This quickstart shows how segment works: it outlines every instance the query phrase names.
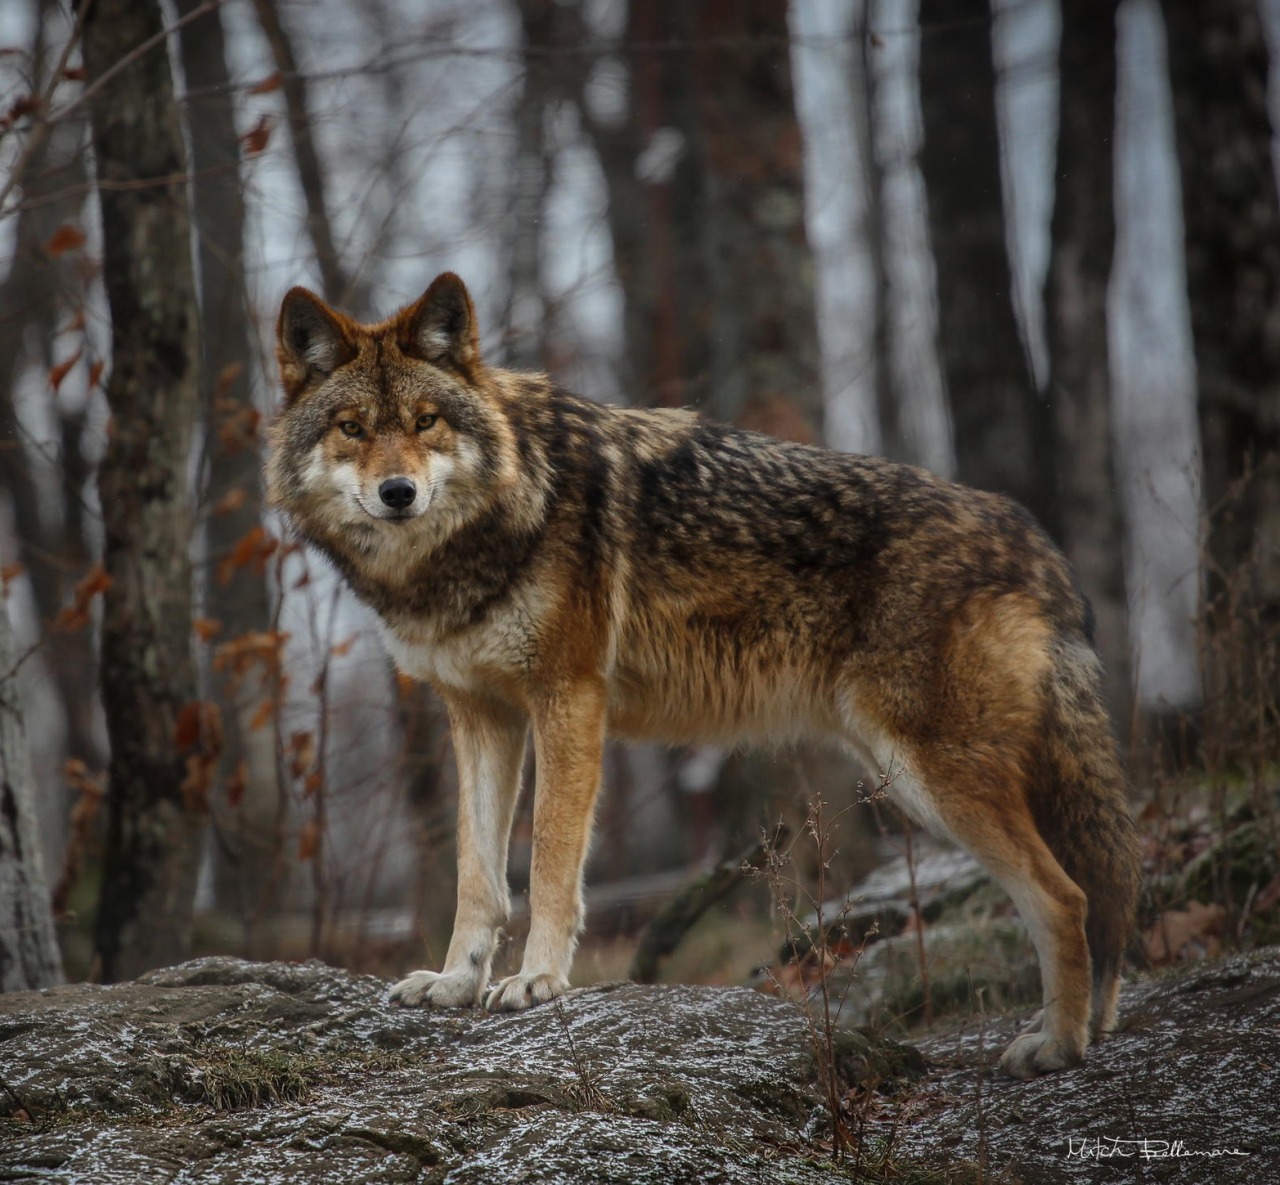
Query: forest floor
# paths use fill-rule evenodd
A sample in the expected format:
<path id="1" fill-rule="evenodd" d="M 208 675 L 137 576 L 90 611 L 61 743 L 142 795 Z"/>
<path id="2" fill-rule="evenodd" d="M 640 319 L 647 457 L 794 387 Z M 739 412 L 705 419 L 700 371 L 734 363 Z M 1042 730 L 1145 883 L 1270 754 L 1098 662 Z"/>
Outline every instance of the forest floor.
<path id="1" fill-rule="evenodd" d="M 1130 983 L 1122 998 L 1120 1031 L 1091 1050 L 1083 1066 L 1021 1085 L 997 1077 L 993 1062 L 1021 1018 L 987 1018 L 922 1039 L 918 1052 L 841 1030 L 833 1051 L 853 1153 L 838 1163 L 820 1076 L 821 1036 L 795 1004 L 743 988 L 603 985 L 519 1015 L 405 1010 L 387 1004 L 387 982 L 324 966 L 206 958 L 117 986 L 76 985 L 0 997 L 0 1181 L 125 1183 L 290 1182 L 838 1182 L 1180 1182 L 1280 1182 L 1280 948 L 1270 947 Z"/>

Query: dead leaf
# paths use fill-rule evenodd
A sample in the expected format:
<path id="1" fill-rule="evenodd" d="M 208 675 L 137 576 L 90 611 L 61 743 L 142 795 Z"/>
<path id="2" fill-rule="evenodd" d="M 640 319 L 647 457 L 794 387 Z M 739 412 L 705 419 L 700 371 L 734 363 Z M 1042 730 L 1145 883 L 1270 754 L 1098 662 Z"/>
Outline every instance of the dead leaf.
<path id="1" fill-rule="evenodd" d="M 244 797 L 247 788 L 248 778 L 248 769 L 245 761 L 242 757 L 237 763 L 226 785 L 226 796 L 228 804 L 233 808 L 239 807 Z"/>
<path id="2" fill-rule="evenodd" d="M 274 124 L 274 120 L 270 115 L 262 114 L 254 128 L 239 138 L 244 146 L 246 156 L 252 156 L 257 155 L 264 151 L 268 144 Z"/>
<path id="3" fill-rule="evenodd" d="M 291 757 L 291 772 L 293 777 L 301 778 L 315 765 L 316 757 L 315 735 L 310 731 L 298 731 L 293 733 L 290 739 L 289 749 Z"/>
<path id="4" fill-rule="evenodd" d="M 245 505 L 248 496 L 246 491 L 241 487 L 237 487 L 228 491 L 212 508 L 212 514 L 216 516 L 233 512 Z"/>
<path id="5" fill-rule="evenodd" d="M 282 76 L 278 70 L 248 89 L 246 93 L 250 95 L 258 95 L 271 93 L 281 88 L 282 84 Z"/>
<path id="6" fill-rule="evenodd" d="M 222 623 L 218 620 L 204 617 L 200 617 L 193 620 L 192 626 L 194 631 L 201 641 L 207 643 L 213 639 L 222 629 Z"/>
<path id="7" fill-rule="evenodd" d="M 314 819 L 308 821 L 302 828 L 299 835 L 298 858 L 304 862 L 311 860 L 315 855 L 319 845 L 319 825 Z"/>
<path id="8" fill-rule="evenodd" d="M 180 710 L 175 724 L 174 743 L 180 752 L 199 747 L 202 754 L 216 758 L 221 752 L 223 741 L 223 732 L 220 709 L 217 704 L 207 701 L 188 701 Z"/>
<path id="9" fill-rule="evenodd" d="M 75 250 L 83 246 L 87 240 L 83 231 L 73 223 L 64 223 L 55 230 L 44 246 L 44 252 L 52 258 L 58 258 L 69 251 Z"/>
<path id="10" fill-rule="evenodd" d="M 266 562 L 279 546 L 279 541 L 267 532 L 263 526 L 258 525 L 252 528 L 233 545 L 231 552 L 220 561 L 217 570 L 217 579 L 220 585 L 228 585 L 236 571 L 248 567 L 258 575 L 265 571 Z"/>
<path id="11" fill-rule="evenodd" d="M 250 731 L 257 731 L 266 725 L 271 719 L 275 710 L 274 701 L 267 699 L 261 702 L 249 722 L 248 727 Z"/>
<path id="12" fill-rule="evenodd" d="M 50 369 L 49 376 L 50 382 L 54 392 L 56 394 L 65 378 L 78 362 L 81 356 L 81 350 L 77 349 L 73 354 L 62 362 L 55 365 Z"/>
<path id="13" fill-rule="evenodd" d="M 72 604 L 61 611 L 54 619 L 54 628 L 67 632 L 73 632 L 88 624 L 90 620 L 90 607 L 93 599 L 110 587 L 113 582 L 101 563 L 94 565 L 76 587 Z"/>

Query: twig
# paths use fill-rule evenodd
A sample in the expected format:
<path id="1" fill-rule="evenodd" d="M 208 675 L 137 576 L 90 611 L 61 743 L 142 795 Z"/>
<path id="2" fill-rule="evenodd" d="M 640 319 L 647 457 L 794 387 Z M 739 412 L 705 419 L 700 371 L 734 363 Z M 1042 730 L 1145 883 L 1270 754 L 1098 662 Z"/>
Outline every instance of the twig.
<path id="1" fill-rule="evenodd" d="M 170 36 L 188 24 L 219 8 L 223 0 L 206 0 L 206 2 L 142 42 L 122 57 L 82 90 L 79 95 L 65 106 L 36 123 L 12 171 L 0 190 L 0 218 L 5 216 L 4 202 L 21 180 L 32 157 L 44 143 L 52 127 L 68 119 L 84 106 L 109 82 L 156 46 L 164 44 Z M 65 72 L 71 53 L 80 40 L 84 21 L 93 0 L 83 0 L 76 17 L 76 25 L 63 50 L 56 69 L 40 101 L 40 111 L 45 110 Z"/>

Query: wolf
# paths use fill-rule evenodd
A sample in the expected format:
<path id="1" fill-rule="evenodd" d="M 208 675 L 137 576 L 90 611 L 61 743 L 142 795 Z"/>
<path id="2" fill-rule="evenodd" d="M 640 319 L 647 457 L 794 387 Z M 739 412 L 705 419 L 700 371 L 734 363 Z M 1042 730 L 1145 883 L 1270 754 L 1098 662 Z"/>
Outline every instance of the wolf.
<path id="1" fill-rule="evenodd" d="M 457 914 L 443 969 L 414 971 L 391 989 L 400 1004 L 519 1010 L 564 993 L 583 916 L 582 882 L 606 734 L 679 743 L 833 742 L 888 776 L 890 796 L 921 824 L 967 848 L 1006 890 L 1027 924 L 1040 960 L 1044 1009 L 1002 1054 L 1001 1067 L 1017 1079 L 1070 1066 L 1115 1022 L 1120 964 L 1136 911 L 1140 862 L 1119 753 L 1102 700 L 1089 612 L 1064 558 L 1020 505 L 901 464 L 786 442 L 708 421 L 692 411 L 609 407 L 563 391 L 544 376 L 488 367 L 482 360 L 474 305 L 462 280 L 446 272 L 417 301 L 379 324 L 358 324 L 301 287 L 284 297 L 276 331 L 284 404 L 270 431 L 268 500 L 376 613 L 387 648 L 402 672 L 433 685 L 448 709 L 459 774 Z M 499 929 L 508 917 L 507 851 L 529 733 L 536 753 L 530 927 L 520 972 L 488 985 Z"/>

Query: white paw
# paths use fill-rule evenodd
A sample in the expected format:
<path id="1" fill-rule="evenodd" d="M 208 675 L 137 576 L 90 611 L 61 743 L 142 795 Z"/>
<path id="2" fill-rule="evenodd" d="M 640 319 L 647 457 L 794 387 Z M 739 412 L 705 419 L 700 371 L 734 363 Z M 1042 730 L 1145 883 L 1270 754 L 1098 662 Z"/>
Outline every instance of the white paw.
<path id="1" fill-rule="evenodd" d="M 471 1007 L 479 1004 L 482 985 L 478 977 L 472 972 L 439 973 L 426 970 L 417 970 L 393 986 L 390 993 L 390 1001 L 404 1006 L 446 1008 Z"/>
<path id="2" fill-rule="evenodd" d="M 517 974 L 501 980 L 490 991 L 485 1001 L 485 1007 L 491 1011 L 519 1011 L 547 1001 L 564 993 L 570 987 L 566 977 L 545 973 L 541 974 Z"/>
<path id="3" fill-rule="evenodd" d="M 1084 1055 L 1083 1042 L 1068 1042 L 1052 1038 L 1045 1030 L 1024 1032 L 1011 1043 L 1000 1058 L 999 1067 L 1004 1073 L 1016 1079 L 1027 1080 L 1041 1074 L 1066 1068 L 1080 1062 Z"/>

